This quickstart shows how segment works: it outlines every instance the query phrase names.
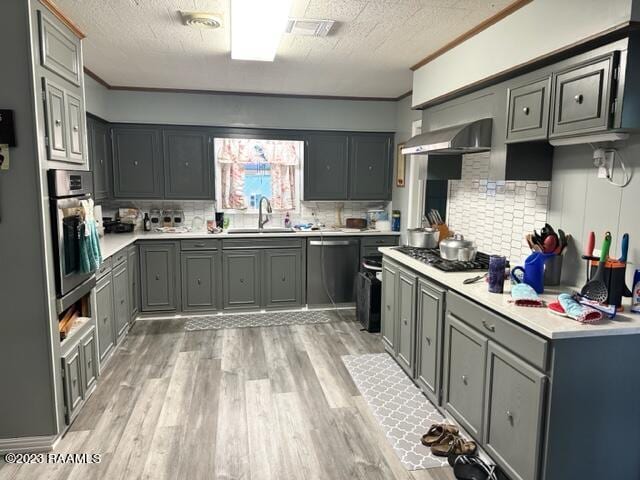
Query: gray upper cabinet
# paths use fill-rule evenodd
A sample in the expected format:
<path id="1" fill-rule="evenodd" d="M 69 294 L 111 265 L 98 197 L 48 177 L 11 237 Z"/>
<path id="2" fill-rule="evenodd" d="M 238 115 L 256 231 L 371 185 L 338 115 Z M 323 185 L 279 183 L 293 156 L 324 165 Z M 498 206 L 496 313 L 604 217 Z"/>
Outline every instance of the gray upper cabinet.
<path id="1" fill-rule="evenodd" d="M 303 304 L 303 268 L 302 249 L 269 249 L 264 251 L 263 260 L 263 274 L 264 278 L 262 283 L 264 295 L 263 302 L 264 306 L 270 308 L 299 306 Z"/>
<path id="2" fill-rule="evenodd" d="M 304 172 L 304 200 L 346 200 L 348 196 L 348 184 L 349 162 L 348 153 L 349 137 L 345 134 L 314 134 L 307 137 Z"/>
<path id="3" fill-rule="evenodd" d="M 542 140 L 546 139 L 548 135 L 549 108 L 551 93 L 551 81 L 550 76 L 524 85 L 508 89 L 507 142 Z"/>
<path id="4" fill-rule="evenodd" d="M 485 364 L 487 348 L 487 339 L 452 316 L 449 312 L 446 319 L 444 358 L 444 394 L 443 403 L 448 412 L 476 439 L 480 440 L 482 431 L 484 388 L 485 382 Z"/>
<path id="5" fill-rule="evenodd" d="M 130 311 L 129 320 L 133 321 L 139 312 L 140 304 L 139 290 L 140 282 L 140 277 L 139 258 L 138 247 L 135 245 L 131 245 L 127 250 L 127 265 L 129 285 L 129 303 Z"/>
<path id="6" fill-rule="evenodd" d="M 618 52 L 613 52 L 603 57 L 599 57 L 555 73 L 553 77 L 554 101 L 552 127 L 550 137 L 583 134 L 605 130 L 611 125 L 614 83 L 614 73 L 617 66 Z"/>
<path id="7" fill-rule="evenodd" d="M 396 295 L 398 272 L 398 266 L 385 260 L 382 267 L 382 292 L 381 331 L 383 343 L 386 349 L 395 354 L 396 348 L 396 328 L 397 310 Z"/>
<path id="8" fill-rule="evenodd" d="M 105 274 L 98 281 L 96 287 L 96 315 L 99 359 L 102 363 L 112 350 L 116 341 L 116 336 L 113 311 L 113 293 L 112 276 L 109 274 Z"/>
<path id="9" fill-rule="evenodd" d="M 113 269 L 114 311 L 116 333 L 119 338 L 128 328 L 130 317 L 129 294 L 129 282 L 127 266 L 126 261 Z"/>
<path id="10" fill-rule="evenodd" d="M 422 390 L 434 403 L 439 404 L 440 379 L 439 374 L 441 367 L 441 339 L 444 326 L 444 303 L 445 291 L 425 280 L 419 278 L 417 290 L 416 374 L 415 378 Z"/>
<path id="11" fill-rule="evenodd" d="M 237 309 L 244 309 L 259 308 L 261 303 L 261 267 L 260 263 L 261 254 L 261 250 L 232 250 L 234 251 L 223 251 L 223 287 L 224 295 L 223 307 L 228 310 Z"/>
<path id="12" fill-rule="evenodd" d="M 94 192 L 94 197 L 95 201 L 101 201 L 109 198 L 111 194 L 111 181 L 112 177 L 111 164 L 111 144 L 108 125 L 105 123 L 93 117 L 88 117 L 87 122 L 87 127 L 89 143 L 89 158 L 90 168 L 93 172 Z"/>
<path id="13" fill-rule="evenodd" d="M 542 422 L 544 417 L 543 400 L 545 381 L 544 375 L 526 364 L 516 357 L 490 341 L 488 352 L 486 382 L 484 447 L 491 456 L 500 460 L 510 478 L 521 480 L 532 480 L 538 478 L 538 473 Z"/>
<path id="14" fill-rule="evenodd" d="M 68 160 L 69 155 L 68 136 L 68 127 L 65 100 L 65 93 L 63 89 L 46 79 L 43 79 L 43 85 L 45 108 L 46 141 L 49 160 L 55 160 L 64 161 Z"/>
<path id="15" fill-rule="evenodd" d="M 398 275 L 397 292 L 398 305 L 397 306 L 397 328 L 396 347 L 397 361 L 409 376 L 413 377 L 414 373 L 415 319 L 415 313 L 416 285 L 417 277 L 412 273 L 401 268 Z"/>
<path id="16" fill-rule="evenodd" d="M 163 182 L 163 168 L 161 150 L 160 130 L 156 128 L 151 128 L 132 126 L 116 126 L 112 131 L 113 166 L 114 178 L 114 198 L 162 198 L 164 193 Z"/>
<path id="17" fill-rule="evenodd" d="M 391 198 L 391 180 L 392 172 L 391 137 L 386 135 L 360 134 L 350 136 L 350 145 L 349 200 L 385 200 Z"/>
<path id="18" fill-rule="evenodd" d="M 52 72 L 58 75 L 62 78 L 77 86 L 81 85 L 82 66 L 80 40 L 72 34 L 65 28 L 59 25 L 58 21 L 43 11 L 39 9 L 38 14 L 40 45 L 40 57 L 42 66 Z"/>
<path id="19" fill-rule="evenodd" d="M 85 130 L 86 126 L 85 115 L 82 103 L 80 99 L 69 92 L 66 92 L 66 103 L 68 123 L 69 139 L 69 160 L 75 162 L 80 163 L 84 162 L 85 137 L 86 139 Z"/>
<path id="20" fill-rule="evenodd" d="M 177 242 L 150 242 L 140 245 L 141 287 L 141 311 L 145 312 L 164 311 L 175 311 L 178 307 L 176 292 L 178 271 L 177 266 Z"/>
<path id="21" fill-rule="evenodd" d="M 217 277 L 220 271 L 219 258 L 219 253 L 216 251 L 183 251 L 181 255 L 182 303 L 182 307 L 183 311 L 209 311 L 217 309 L 219 301 L 220 281 Z"/>
<path id="22" fill-rule="evenodd" d="M 193 199 L 213 199 L 212 150 L 212 139 L 207 132 L 190 129 L 178 129 L 174 130 L 163 130 L 164 176 L 164 198 Z"/>

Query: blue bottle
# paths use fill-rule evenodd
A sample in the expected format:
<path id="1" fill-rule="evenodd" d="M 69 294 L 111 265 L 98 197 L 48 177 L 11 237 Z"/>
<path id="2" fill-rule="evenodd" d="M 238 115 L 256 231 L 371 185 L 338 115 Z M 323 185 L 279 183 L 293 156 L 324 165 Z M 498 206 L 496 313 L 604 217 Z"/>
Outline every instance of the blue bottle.
<path id="1" fill-rule="evenodd" d="M 640 313 L 640 268 L 637 268 L 634 274 L 632 295 L 632 299 L 631 312 L 636 313 Z"/>

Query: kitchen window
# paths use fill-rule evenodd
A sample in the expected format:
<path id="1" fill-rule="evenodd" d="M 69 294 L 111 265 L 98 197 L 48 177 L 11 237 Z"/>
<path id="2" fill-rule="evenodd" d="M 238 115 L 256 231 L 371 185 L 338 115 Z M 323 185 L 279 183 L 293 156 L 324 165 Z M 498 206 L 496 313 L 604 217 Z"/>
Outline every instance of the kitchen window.
<path id="1" fill-rule="evenodd" d="M 238 138 L 215 138 L 215 149 L 216 197 L 218 210 L 235 213 L 257 213 L 261 197 L 268 198 L 274 210 L 298 212 L 301 198 L 301 173 L 303 162 L 304 141 Z"/>

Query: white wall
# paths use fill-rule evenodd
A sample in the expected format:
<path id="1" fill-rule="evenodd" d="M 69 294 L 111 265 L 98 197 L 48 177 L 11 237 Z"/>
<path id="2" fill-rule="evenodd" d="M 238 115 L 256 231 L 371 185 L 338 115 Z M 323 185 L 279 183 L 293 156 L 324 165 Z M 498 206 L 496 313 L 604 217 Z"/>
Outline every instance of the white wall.
<path id="1" fill-rule="evenodd" d="M 88 111 L 114 122 L 157 123 L 197 125 L 279 128 L 375 131 L 394 132 L 396 124 L 396 101 L 358 101 L 255 96 L 149 92 L 108 90 L 85 76 L 88 87 L 85 94 Z"/>
<path id="2" fill-rule="evenodd" d="M 553 51 L 632 19 L 632 0 L 535 0 L 514 13 L 434 60 L 416 71 L 413 78 L 413 105 L 419 105 L 432 99 Z M 634 16 L 640 16 L 639 1 L 634 0 Z"/>

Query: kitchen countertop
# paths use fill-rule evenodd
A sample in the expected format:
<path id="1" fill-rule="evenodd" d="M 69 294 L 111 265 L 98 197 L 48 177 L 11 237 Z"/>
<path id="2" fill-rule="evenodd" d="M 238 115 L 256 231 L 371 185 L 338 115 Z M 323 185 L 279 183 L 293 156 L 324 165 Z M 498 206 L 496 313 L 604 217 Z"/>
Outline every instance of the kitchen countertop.
<path id="1" fill-rule="evenodd" d="M 612 320 L 605 319 L 597 324 L 582 324 L 569 318 L 556 315 L 543 308 L 519 307 L 510 302 L 510 281 L 505 281 L 505 294 L 496 294 L 488 292 L 486 282 L 482 281 L 469 285 L 462 284 L 465 279 L 478 275 L 480 272 L 462 272 L 446 273 L 399 252 L 392 247 L 382 247 L 378 249 L 387 257 L 431 279 L 472 300 L 549 339 L 563 339 L 585 337 L 640 334 L 640 314 L 629 314 L 629 304 L 624 305 L 626 312 L 618 315 Z M 547 293 L 539 296 L 548 303 L 556 301 L 558 294 L 576 288 L 567 286 L 547 288 Z"/>
<path id="2" fill-rule="evenodd" d="M 317 237 L 321 236 L 334 237 L 363 236 L 399 236 L 401 232 L 371 230 L 354 232 L 334 229 L 324 229 L 326 230 L 301 231 L 278 233 L 238 233 L 230 234 L 225 232 L 216 234 L 210 234 L 205 231 L 200 231 L 184 233 L 172 233 L 146 232 L 138 231 L 131 233 L 105 234 L 101 239 L 101 245 L 102 257 L 105 259 L 109 257 L 138 240 L 165 240 L 198 239 L 206 238 L 217 239 L 246 238 L 294 237 Z"/>

